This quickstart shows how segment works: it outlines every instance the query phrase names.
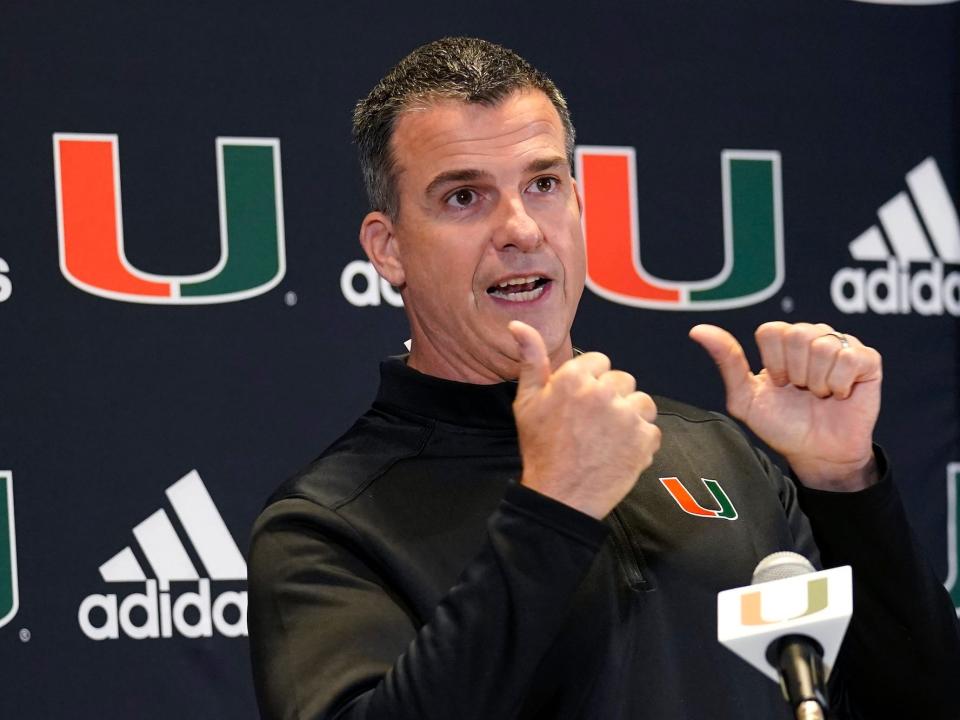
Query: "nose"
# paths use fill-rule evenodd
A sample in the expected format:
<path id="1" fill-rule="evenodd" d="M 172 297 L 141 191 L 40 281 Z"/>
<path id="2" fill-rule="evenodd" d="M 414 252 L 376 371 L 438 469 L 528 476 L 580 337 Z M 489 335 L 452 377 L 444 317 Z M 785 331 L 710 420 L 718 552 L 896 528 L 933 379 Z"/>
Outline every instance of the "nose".
<path id="1" fill-rule="evenodd" d="M 512 247 L 524 252 L 528 252 L 538 247 L 543 240 L 543 234 L 536 220 L 528 214 L 520 196 L 503 198 L 497 214 L 497 220 L 493 235 L 493 242 L 497 250 L 505 250 Z"/>

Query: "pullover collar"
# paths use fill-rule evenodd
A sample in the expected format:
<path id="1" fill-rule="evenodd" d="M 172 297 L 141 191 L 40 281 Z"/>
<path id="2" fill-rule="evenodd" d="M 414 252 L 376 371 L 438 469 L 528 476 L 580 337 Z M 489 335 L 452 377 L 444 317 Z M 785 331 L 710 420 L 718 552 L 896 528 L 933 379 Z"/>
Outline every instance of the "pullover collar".
<path id="1" fill-rule="evenodd" d="M 484 428 L 515 429 L 512 407 L 517 387 L 516 382 L 505 382 L 485 385 L 465 383 L 433 377 L 408 367 L 406 354 L 385 359 L 380 365 L 380 385 L 374 405 L 391 408 L 456 425 Z"/>

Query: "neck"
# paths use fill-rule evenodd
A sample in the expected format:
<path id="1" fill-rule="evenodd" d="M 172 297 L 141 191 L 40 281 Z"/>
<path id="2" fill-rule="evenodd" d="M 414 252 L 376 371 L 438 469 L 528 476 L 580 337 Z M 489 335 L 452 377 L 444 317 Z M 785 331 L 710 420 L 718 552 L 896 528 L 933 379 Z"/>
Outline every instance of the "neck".
<path id="1" fill-rule="evenodd" d="M 503 352 L 491 347 L 484 358 L 458 352 L 448 353 L 440 352 L 427 338 L 415 336 L 412 343 L 407 365 L 421 373 L 438 378 L 460 382 L 485 385 L 517 380 L 519 373 L 519 356 Z M 568 334 L 559 347 L 550 352 L 551 367 L 554 371 L 564 362 L 573 357 L 572 343 Z"/>

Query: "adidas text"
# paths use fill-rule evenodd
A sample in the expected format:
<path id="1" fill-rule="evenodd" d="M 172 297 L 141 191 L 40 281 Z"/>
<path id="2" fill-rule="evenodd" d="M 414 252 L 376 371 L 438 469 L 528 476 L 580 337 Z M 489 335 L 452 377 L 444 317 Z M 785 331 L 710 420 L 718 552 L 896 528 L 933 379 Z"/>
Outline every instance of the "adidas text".
<path id="1" fill-rule="evenodd" d="M 840 269 L 833 277 L 830 288 L 832 301 L 839 311 L 846 313 L 864 313 L 870 311 L 879 314 L 908 314 L 912 312 L 922 315 L 942 315 L 946 312 L 954 316 L 960 316 L 960 270 L 945 271 L 943 262 L 934 260 L 925 267 L 902 266 L 891 258 L 885 265 L 869 271 L 864 268 L 845 267 Z"/>
<path id="2" fill-rule="evenodd" d="M 844 313 L 917 314 L 927 316 L 960 315 L 960 219 L 935 159 L 928 157 L 907 173 L 905 179 L 908 191 L 900 191 L 877 210 L 879 223 L 869 227 L 849 243 L 848 249 L 853 260 L 865 263 L 867 267 L 843 267 L 834 274 L 830 285 L 831 298 L 837 309 Z"/>
<path id="3" fill-rule="evenodd" d="M 389 284 L 385 279 L 380 277 L 373 265 L 368 261 L 354 260 L 345 267 L 341 274 L 340 285 L 343 296 L 352 305 L 357 307 L 380 306 L 382 299 L 389 305 L 396 307 L 403 307 L 403 301 L 400 293 Z M 358 282 L 363 289 L 357 288 Z"/>
<path id="4" fill-rule="evenodd" d="M 184 592 L 172 600 L 170 592 L 158 591 L 157 580 L 146 580 L 145 593 L 131 593 L 118 602 L 117 594 L 93 594 L 86 597 L 81 604 L 78 613 L 79 626 L 87 637 L 94 640 L 118 639 L 121 633 L 134 640 L 174 637 L 174 629 L 178 635 L 188 638 L 212 637 L 214 629 L 225 637 L 247 636 L 247 591 L 225 591 L 211 601 L 210 579 L 199 579 L 196 592 Z"/>

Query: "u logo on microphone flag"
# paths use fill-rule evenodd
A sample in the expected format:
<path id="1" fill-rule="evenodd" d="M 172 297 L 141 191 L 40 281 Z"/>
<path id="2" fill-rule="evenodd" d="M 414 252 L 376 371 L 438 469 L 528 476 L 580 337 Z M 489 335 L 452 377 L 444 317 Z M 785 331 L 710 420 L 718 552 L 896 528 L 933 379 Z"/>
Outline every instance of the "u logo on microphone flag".
<path id="1" fill-rule="evenodd" d="M 775 682 L 779 682 L 779 673 L 766 657 L 771 642 L 789 635 L 803 635 L 814 639 L 823 648 L 823 664 L 827 677 L 835 663 L 853 608 L 852 571 L 849 565 L 777 579 L 722 591 L 717 596 L 717 637 L 722 644 Z"/>
<path id="2" fill-rule="evenodd" d="M 738 515 L 737 511 L 730 499 L 718 481 L 702 478 L 701 480 L 718 505 L 718 509 L 705 508 L 690 493 L 677 477 L 661 477 L 660 481 L 682 510 L 688 514 L 698 517 L 731 520 L 737 519 Z"/>
<path id="3" fill-rule="evenodd" d="M 807 603 L 805 612 L 789 617 L 782 617 L 771 620 L 765 620 L 762 613 L 762 593 L 758 591 L 750 592 L 741 596 L 741 624 L 745 626 L 751 626 L 771 624 L 804 617 L 814 614 L 823 610 L 828 606 L 829 595 L 828 590 L 828 581 L 824 576 L 807 581 Z"/>

